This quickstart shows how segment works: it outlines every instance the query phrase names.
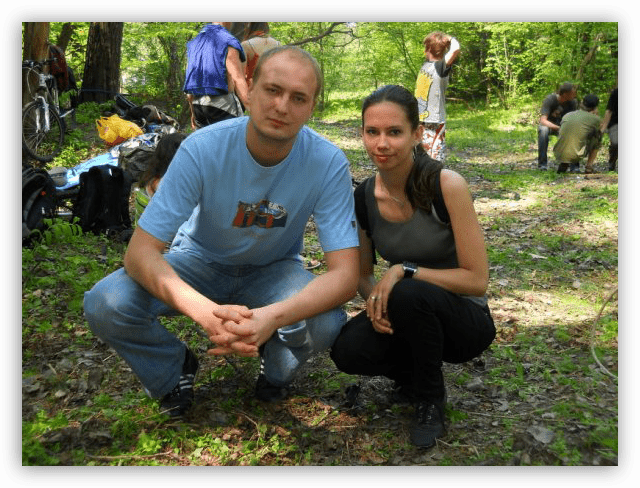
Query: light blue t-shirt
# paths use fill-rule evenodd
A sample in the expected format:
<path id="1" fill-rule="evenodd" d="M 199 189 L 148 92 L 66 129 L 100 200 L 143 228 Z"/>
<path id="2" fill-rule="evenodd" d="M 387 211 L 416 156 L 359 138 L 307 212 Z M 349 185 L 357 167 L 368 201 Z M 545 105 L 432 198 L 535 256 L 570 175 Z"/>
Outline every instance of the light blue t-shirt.
<path id="1" fill-rule="evenodd" d="M 302 249 L 304 231 L 309 218 L 313 214 L 322 248 L 326 252 L 358 246 L 351 176 L 347 159 L 341 150 L 306 126 L 301 129 L 288 156 L 274 167 L 263 167 L 254 160 L 246 147 L 247 116 L 216 123 L 198 130 L 183 141 L 150 203 L 137 224 L 158 239 L 169 243 L 174 237 L 173 250 L 191 250 L 211 262 L 238 265 L 264 265 L 285 257 L 298 255 Z"/>

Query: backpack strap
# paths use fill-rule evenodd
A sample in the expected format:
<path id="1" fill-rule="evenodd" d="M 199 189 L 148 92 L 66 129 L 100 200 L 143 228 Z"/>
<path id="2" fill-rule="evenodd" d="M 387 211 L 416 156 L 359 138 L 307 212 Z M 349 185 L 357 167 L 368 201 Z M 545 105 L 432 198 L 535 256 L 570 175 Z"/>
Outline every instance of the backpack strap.
<path id="1" fill-rule="evenodd" d="M 450 217 L 445 203 L 444 198 L 442 193 L 440 179 L 441 169 L 435 179 L 435 190 L 436 190 L 434 199 L 432 203 L 433 207 L 435 208 L 436 214 L 440 221 L 446 224 L 450 224 Z"/>
<path id="2" fill-rule="evenodd" d="M 366 184 L 371 178 L 375 178 L 375 175 L 365 180 L 357 186 L 354 191 L 355 209 L 357 219 L 361 229 L 366 233 L 367 237 L 371 238 L 371 228 L 370 230 L 366 201 Z M 373 264 L 377 264 L 375 248 L 372 241 L 372 258 Z"/>
<path id="3" fill-rule="evenodd" d="M 368 237 L 371 237 L 368 220 L 365 198 L 365 186 L 366 180 L 359 184 L 354 191 L 355 209 L 357 219 L 361 229 L 365 231 Z"/>

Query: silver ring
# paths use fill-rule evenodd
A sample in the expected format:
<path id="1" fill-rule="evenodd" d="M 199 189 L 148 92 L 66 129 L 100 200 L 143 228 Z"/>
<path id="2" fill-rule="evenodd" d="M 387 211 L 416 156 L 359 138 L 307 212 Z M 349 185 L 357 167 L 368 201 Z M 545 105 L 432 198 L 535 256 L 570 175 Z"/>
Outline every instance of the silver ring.
<path id="1" fill-rule="evenodd" d="M 375 301 L 376 300 L 379 298 L 376 296 L 371 296 L 370 299 Z"/>

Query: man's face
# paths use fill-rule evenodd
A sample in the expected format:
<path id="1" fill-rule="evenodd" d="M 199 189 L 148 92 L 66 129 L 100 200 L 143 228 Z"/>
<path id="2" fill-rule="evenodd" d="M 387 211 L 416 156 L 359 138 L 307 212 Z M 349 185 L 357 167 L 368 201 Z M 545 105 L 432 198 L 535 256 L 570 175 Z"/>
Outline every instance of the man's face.
<path id="1" fill-rule="evenodd" d="M 577 91 L 578 90 L 574 89 L 569 92 L 566 92 L 562 94 L 560 98 L 562 102 L 570 101 L 575 99 L 577 95 Z"/>
<path id="2" fill-rule="evenodd" d="M 259 136 L 271 142 L 276 141 L 292 143 L 301 128 L 311 116 L 315 105 L 314 96 L 317 82 L 314 69 L 308 60 L 294 53 L 285 52 L 274 55 L 263 64 L 258 80 L 251 84 L 249 91 L 248 107 L 250 114 L 249 137 Z"/>

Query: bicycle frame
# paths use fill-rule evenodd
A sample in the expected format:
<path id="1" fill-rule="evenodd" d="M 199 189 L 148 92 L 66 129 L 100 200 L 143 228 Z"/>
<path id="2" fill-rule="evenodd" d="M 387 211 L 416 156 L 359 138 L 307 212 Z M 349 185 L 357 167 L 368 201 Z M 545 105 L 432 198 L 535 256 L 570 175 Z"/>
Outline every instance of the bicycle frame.
<path id="1" fill-rule="evenodd" d="M 22 68 L 27 70 L 25 74 L 26 88 L 33 101 L 28 103 L 23 107 L 22 118 L 22 141 L 23 149 L 27 155 L 39 161 L 45 162 L 50 161 L 61 151 L 64 140 L 65 125 L 63 117 L 73 112 L 73 108 L 69 110 L 62 117 L 56 78 L 51 74 L 42 72 L 45 65 L 50 64 L 52 60 L 45 60 L 44 62 L 32 61 L 23 61 Z"/>
<path id="2" fill-rule="evenodd" d="M 32 71 L 38 76 L 38 83 L 35 96 L 31 94 L 31 85 L 27 82 L 31 97 L 35 101 L 40 101 L 45 109 L 50 106 L 60 115 L 59 100 L 59 95 L 56 81 L 54 76 L 50 74 L 46 74 L 41 71 L 46 63 L 52 60 L 48 60 L 43 63 L 36 63 L 32 62 L 28 65 L 22 67 L 28 69 L 27 78 Z M 47 123 L 47 128 L 50 128 Z"/>
<path id="3" fill-rule="evenodd" d="M 40 116 L 41 114 L 39 111 L 36 115 L 36 125 L 38 130 L 43 130 L 46 132 L 50 130 L 49 105 L 46 100 L 44 96 L 37 96 L 36 101 L 40 103 L 42 107 L 44 114 L 44 127 L 41 126 Z"/>

